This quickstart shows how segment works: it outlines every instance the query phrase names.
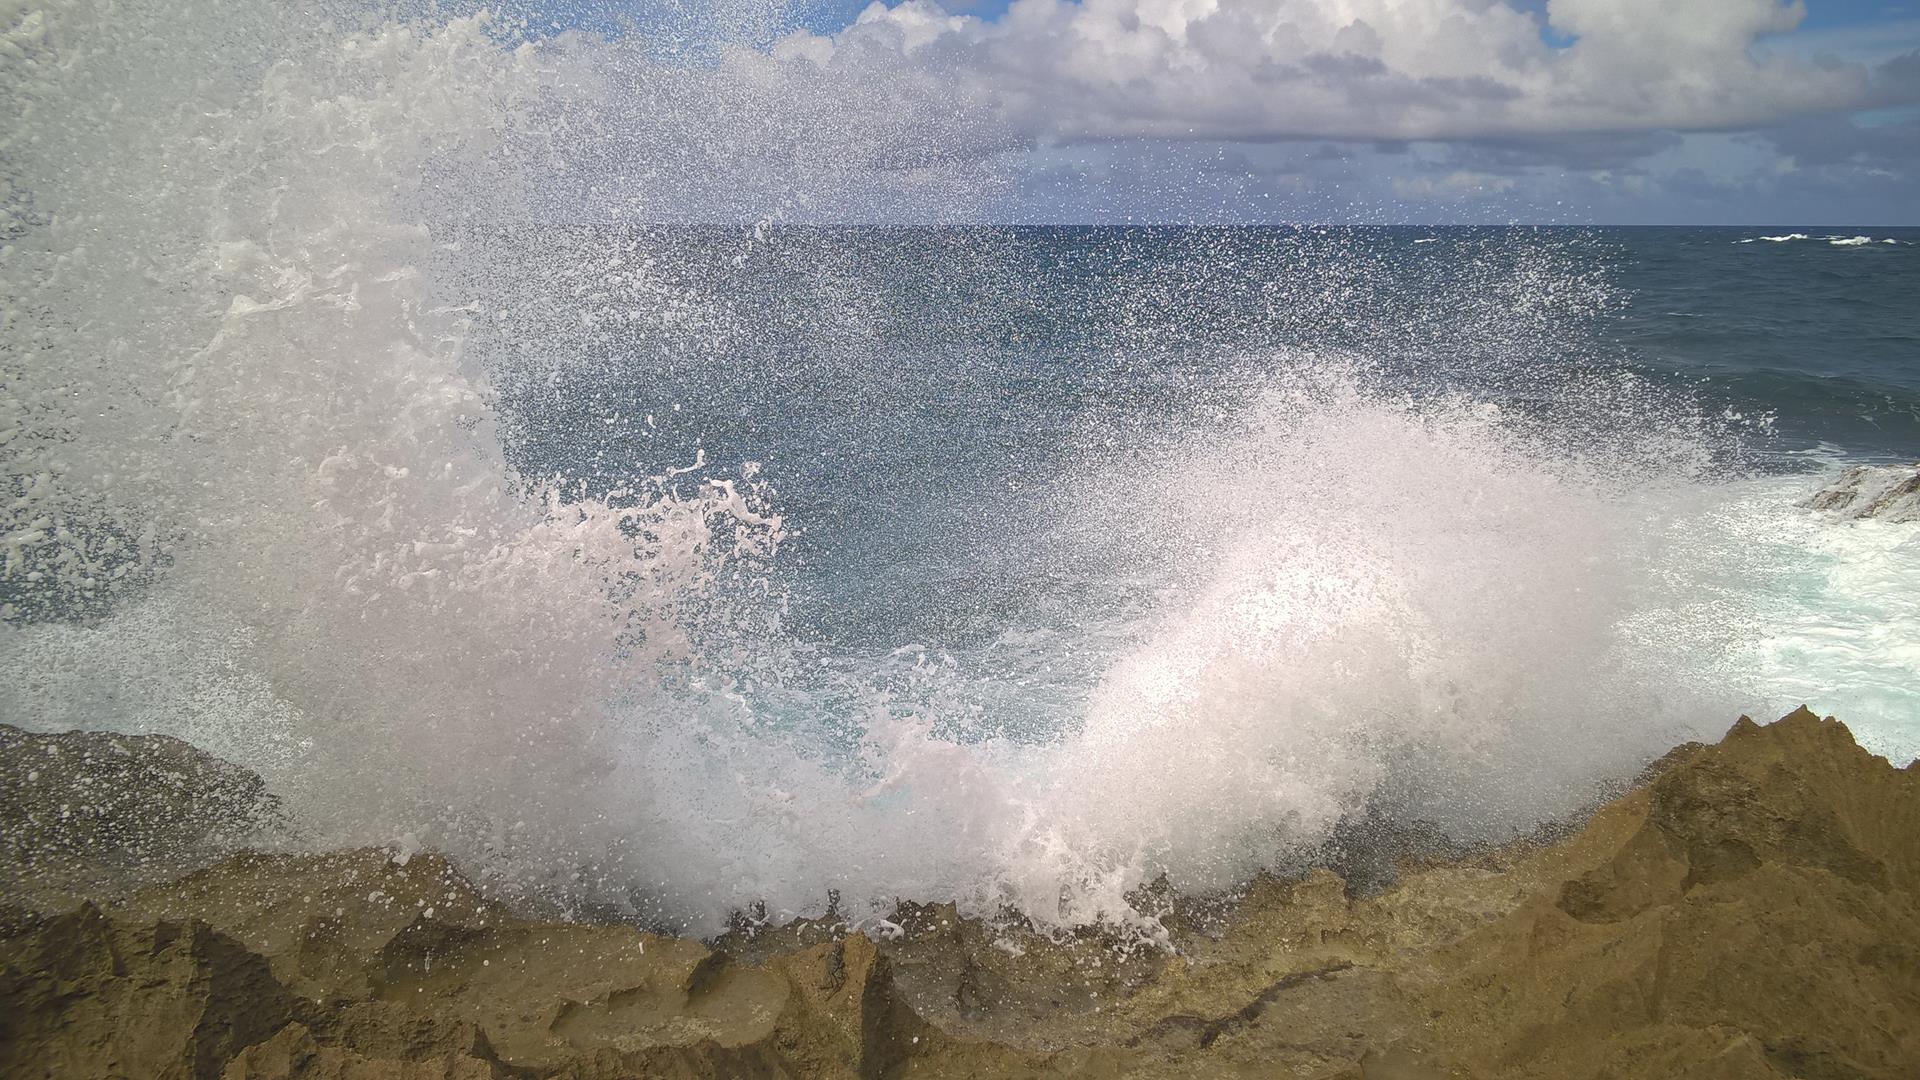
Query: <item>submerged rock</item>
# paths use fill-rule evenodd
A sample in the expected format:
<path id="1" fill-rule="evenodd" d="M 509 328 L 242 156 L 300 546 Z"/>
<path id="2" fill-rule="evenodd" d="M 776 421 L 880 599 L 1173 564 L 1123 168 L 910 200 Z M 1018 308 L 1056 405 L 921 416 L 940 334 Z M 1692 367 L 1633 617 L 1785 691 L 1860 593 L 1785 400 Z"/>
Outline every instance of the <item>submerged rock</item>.
<path id="1" fill-rule="evenodd" d="M 1848 469 L 1840 478 L 1803 501 L 1801 505 L 1813 509 L 1834 511 L 1855 519 L 1871 518 L 1897 522 L 1920 521 L 1920 464 L 1906 466 L 1859 466 Z"/>
<path id="2" fill-rule="evenodd" d="M 1142 951 L 1094 933 L 1070 942 L 961 917 L 949 906 L 906 906 L 895 918 L 905 932 L 882 944 L 823 920 L 700 943 L 617 926 L 527 920 L 479 895 L 443 858 L 363 850 L 304 855 L 241 854 L 177 880 L 51 918 L 19 919 L 0 931 L 0 1076 L 311 1077 L 1316 1077 L 1320 1078 L 1909 1077 L 1920 1058 L 1920 768 L 1897 769 L 1857 747 L 1844 726 L 1801 710 L 1765 728 L 1743 719 L 1719 745 L 1682 747 L 1566 839 L 1409 867 L 1380 891 L 1355 890 L 1325 868 L 1295 880 L 1258 879 L 1222 911 L 1166 901 L 1176 952 Z"/>

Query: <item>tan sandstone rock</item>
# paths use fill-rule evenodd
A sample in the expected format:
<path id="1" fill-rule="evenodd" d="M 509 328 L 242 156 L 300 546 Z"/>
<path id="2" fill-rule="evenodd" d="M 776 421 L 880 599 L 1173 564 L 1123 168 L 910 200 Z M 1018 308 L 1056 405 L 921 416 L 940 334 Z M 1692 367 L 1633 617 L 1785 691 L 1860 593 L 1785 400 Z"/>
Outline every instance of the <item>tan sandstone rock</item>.
<path id="1" fill-rule="evenodd" d="M 1362 1080 L 1465 1078 L 1913 1078 L 1920 1055 L 1920 769 L 1898 769 L 1856 747 L 1844 726 L 1801 710 L 1765 728 L 1743 719 L 1718 746 L 1683 746 L 1561 842 L 1521 844 L 1448 862 L 1408 862 L 1390 888 L 1357 893 L 1327 869 L 1286 881 L 1264 876 L 1225 901 L 1160 897 L 1176 949 L 1163 952 L 1106 932 L 1055 941 L 1019 923 L 963 919 L 949 906 L 903 906 L 900 938 L 878 944 L 824 920 L 694 942 L 618 926 L 528 920 L 484 897 L 442 858 L 374 850 L 231 857 L 181 878 L 47 918 L 17 911 L 0 931 L 0 1077 L 200 1077 L 246 1080 L 696 1077 L 964 1078 L 1013 1077 L 1290 1077 Z"/>

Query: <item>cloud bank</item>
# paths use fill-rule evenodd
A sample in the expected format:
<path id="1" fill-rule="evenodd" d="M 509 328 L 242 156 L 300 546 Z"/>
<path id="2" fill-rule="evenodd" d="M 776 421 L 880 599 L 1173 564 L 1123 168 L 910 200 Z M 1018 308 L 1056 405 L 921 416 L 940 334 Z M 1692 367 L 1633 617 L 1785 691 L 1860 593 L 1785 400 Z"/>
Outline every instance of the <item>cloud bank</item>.
<path id="1" fill-rule="evenodd" d="M 996 21 L 950 14 L 928 0 L 908 0 L 893 7 L 873 3 L 846 29 L 829 37 L 800 32 L 776 44 L 776 57 L 847 73 L 909 73 L 928 77 L 956 99 L 984 103 L 1015 129 L 1039 139 L 1074 141 L 1139 137 L 1225 139 L 1453 140 L 1752 128 L 1807 114 L 1856 110 L 1913 99 L 1913 73 L 1893 63 L 1874 67 L 1768 49 L 1765 39 L 1792 32 L 1806 16 L 1803 4 L 1761 0 L 1549 0 L 1543 17 L 1491 0 L 1020 0 Z"/>
<path id="2" fill-rule="evenodd" d="M 843 28 L 715 38 L 699 50 L 662 48 L 660 34 L 567 34 L 553 51 L 567 85 L 603 84 L 606 109 L 568 120 L 596 150 L 550 181 L 557 216 L 595 207 L 625 218 L 1118 221 L 1133 220 L 1709 221 L 1905 222 L 1920 202 L 1920 20 L 1886 23 L 1877 38 L 1859 28 L 1805 31 L 1802 0 L 1017 0 L 995 19 L 957 13 L 930 0 L 873 3 Z"/>

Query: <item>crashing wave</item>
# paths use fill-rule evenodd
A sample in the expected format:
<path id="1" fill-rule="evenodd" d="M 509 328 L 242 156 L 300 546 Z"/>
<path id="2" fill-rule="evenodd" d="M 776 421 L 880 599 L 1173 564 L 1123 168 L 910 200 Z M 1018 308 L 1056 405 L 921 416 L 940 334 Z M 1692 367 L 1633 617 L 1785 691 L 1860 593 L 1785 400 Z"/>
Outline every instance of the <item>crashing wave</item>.
<path id="1" fill-rule="evenodd" d="M 874 148 L 872 128 L 768 119 L 764 58 L 706 58 L 664 71 L 645 50 L 571 34 L 536 41 L 489 17 L 401 20 L 344 30 L 284 5 L 126 6 L 77 0 L 13 26 L 8 46 L 36 59 L 2 71 L 35 136 L 7 144 L 9 256 L 0 269 L 9 333 L 33 345 L 4 355 L 6 668 L 0 712 L 40 724 L 168 731 L 264 773 L 313 843 L 432 845 L 498 891 L 566 905 L 609 904 L 704 934 L 756 904 L 772 917 L 889 912 L 897 899 L 950 901 L 977 915 L 1016 907 L 1047 928 L 1107 921 L 1155 932 L 1132 898 L 1158 877 L 1193 891 L 1220 888 L 1322 841 L 1344 816 L 1385 805 L 1462 834 L 1508 835 L 1587 798 L 1595 784 L 1737 706 L 1722 662 L 1740 627 L 1698 593 L 1727 552 L 1678 528 L 1723 500 L 1703 433 L 1631 381 L 1553 371 L 1499 372 L 1582 415 L 1544 419 L 1453 393 L 1413 396 L 1358 361 L 1292 349 L 1244 363 L 1273 373 L 1231 384 L 1232 413 L 1048 470 L 1058 534 L 1088 575 L 1141 584 L 1143 615 L 1084 691 L 1023 741 L 969 727 L 968 671 L 927 648 L 872 662 L 790 634 L 778 575 L 789 524 L 751 467 L 628 468 L 615 483 L 521 473 L 503 447 L 502 385 L 536 385 L 576 358 L 533 274 L 471 235 L 553 218 L 555 198 L 619 167 L 627 178 L 666 175 L 716 146 L 771 145 L 775 161 L 814 160 L 839 189 L 849 155 L 905 185 L 934 173 L 918 116 L 899 119 L 904 147 Z M 593 281 L 582 300 L 705 326 L 704 304 L 627 267 Z M 1522 270 L 1492 335 L 1587 288 L 1537 266 Z M 718 396 L 755 374 L 689 350 Z M 1067 629 L 1051 639 L 1060 654 L 1095 651 Z M 778 189 L 772 206 L 806 205 L 812 191 Z"/>

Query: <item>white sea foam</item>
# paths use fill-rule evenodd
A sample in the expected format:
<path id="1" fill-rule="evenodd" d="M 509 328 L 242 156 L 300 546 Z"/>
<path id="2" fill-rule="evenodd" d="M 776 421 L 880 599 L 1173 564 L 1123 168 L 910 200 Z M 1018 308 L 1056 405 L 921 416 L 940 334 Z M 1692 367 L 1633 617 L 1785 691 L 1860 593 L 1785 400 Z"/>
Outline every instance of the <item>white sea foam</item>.
<path id="1" fill-rule="evenodd" d="M 1902 242 L 1895 238 L 1887 238 L 1876 240 L 1869 236 L 1859 235 L 1851 236 L 1827 235 L 1819 238 L 1828 242 L 1831 246 L 1858 247 L 1876 243 L 1890 245 L 1897 245 Z M 1813 239 L 1809 234 L 1794 233 L 1784 235 L 1755 237 L 1738 240 L 1736 244 L 1748 244 L 1760 242 L 1783 243 Z"/>
<path id="2" fill-rule="evenodd" d="M 1864 746 L 1902 765 L 1920 754 L 1920 585 L 1920 524 L 1859 520 L 1794 506 L 1819 484 L 1798 476 L 1748 482 L 1737 500 L 1699 522 L 1699 530 L 1717 532 L 1745 550 L 1746 582 L 1738 591 L 1741 604 L 1753 613 L 1759 632 L 1743 665 L 1753 671 L 1762 700 L 1758 707 L 1771 714 L 1806 703 L 1846 721 Z"/>
<path id="3" fill-rule="evenodd" d="M 1592 785 L 1682 738 L 1704 734 L 1740 700 L 1722 663 L 1740 625 L 1682 605 L 1657 608 L 1660 579 L 1723 553 L 1675 547 L 1670 529 L 1714 497 L 1666 458 L 1666 481 L 1642 458 L 1634 487 L 1613 482 L 1624 462 L 1559 450 L 1499 411 L 1467 401 L 1420 406 L 1374 390 L 1347 365 L 1294 363 L 1235 430 L 1195 439 L 1145 472 L 1089 478 L 1075 489 L 1085 556 L 1121 575 L 1154 564 L 1174 583 L 1132 649 L 1117 659 L 1056 738 L 1036 745 L 941 736 L 936 712 L 899 713 L 877 698 L 860 721 L 856 768 L 807 754 L 789 730 L 655 729 L 634 774 L 654 808 L 634 824 L 684 904 L 715 895 L 764 899 L 775 912 L 817 912 L 826 889 L 884 907 L 895 897 L 951 899 L 978 913 L 1009 904 L 1052 926 L 1104 920 L 1141 927 L 1126 895 L 1161 874 L 1182 889 L 1220 888 L 1321 839 L 1339 818 L 1391 789 L 1399 810 L 1438 819 L 1459 835 L 1503 836 L 1592 796 Z M 895 658 L 932 683 L 967 675 L 912 648 Z"/>

